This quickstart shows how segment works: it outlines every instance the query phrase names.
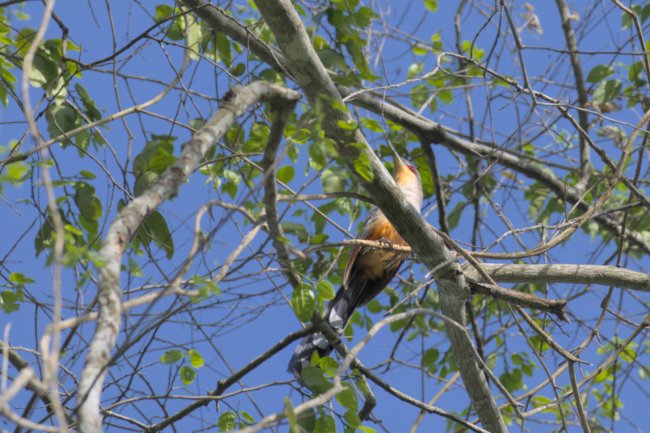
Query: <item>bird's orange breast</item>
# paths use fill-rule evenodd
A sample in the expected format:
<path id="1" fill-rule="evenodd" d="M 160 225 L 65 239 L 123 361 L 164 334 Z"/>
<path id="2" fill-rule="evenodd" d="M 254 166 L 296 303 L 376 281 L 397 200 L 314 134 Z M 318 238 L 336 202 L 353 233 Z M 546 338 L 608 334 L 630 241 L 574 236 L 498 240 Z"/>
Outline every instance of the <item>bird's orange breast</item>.
<path id="1" fill-rule="evenodd" d="M 356 269 L 366 278 L 370 280 L 377 280 L 382 279 L 397 266 L 401 263 L 404 254 L 384 249 L 380 249 L 363 247 L 356 258 L 355 265 Z M 408 245 L 401 237 L 387 219 L 383 216 L 377 219 L 368 230 L 366 240 L 384 241 L 397 246 L 406 246 Z"/>

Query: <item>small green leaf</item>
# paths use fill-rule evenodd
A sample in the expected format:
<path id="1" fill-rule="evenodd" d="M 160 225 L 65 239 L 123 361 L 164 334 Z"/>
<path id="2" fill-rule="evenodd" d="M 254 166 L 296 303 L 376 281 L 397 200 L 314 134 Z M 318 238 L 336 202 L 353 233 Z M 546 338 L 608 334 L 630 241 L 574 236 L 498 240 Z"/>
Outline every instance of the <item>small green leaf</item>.
<path id="1" fill-rule="evenodd" d="M 161 356 L 160 361 L 161 363 L 166 364 L 171 364 L 176 362 L 183 358 L 183 353 L 181 350 L 173 349 L 175 350 L 170 350 L 166 351 L 164 355 Z"/>
<path id="2" fill-rule="evenodd" d="M 218 32 L 216 38 L 217 45 L 217 49 L 219 56 L 223 62 L 226 66 L 230 66 L 232 62 L 232 52 L 230 42 L 228 38 L 224 33 Z"/>
<path id="3" fill-rule="evenodd" d="M 235 421 L 236 423 L 236 414 L 232 411 L 227 411 L 219 416 L 217 424 L 218 428 L 220 432 L 226 432 L 230 431 L 235 430 L 236 426 Z"/>
<path id="4" fill-rule="evenodd" d="M 421 45 L 416 43 L 412 48 L 413 55 L 414 54 L 418 56 L 423 56 L 429 53 L 429 48 L 426 46 Z"/>
<path id="5" fill-rule="evenodd" d="M 460 219 L 465 208 L 469 204 L 466 202 L 458 202 L 451 211 L 448 216 L 448 223 L 449 229 L 453 229 L 457 227 L 460 221 Z"/>
<path id="6" fill-rule="evenodd" d="M 167 258 L 172 258 L 174 251 L 174 245 L 171 233 L 163 216 L 157 211 L 153 211 L 147 218 L 138 231 L 136 236 L 139 241 L 148 246 L 152 241 L 157 245 L 165 250 Z"/>
<path id="7" fill-rule="evenodd" d="M 86 229 L 90 236 L 93 237 L 97 234 L 99 226 L 99 220 L 103 213 L 101 202 L 96 196 L 94 187 L 87 183 L 82 181 L 74 183 L 75 191 L 74 200 L 80 212 L 79 219 L 80 224 Z"/>
<path id="8" fill-rule="evenodd" d="M 349 384 L 345 383 L 345 389 L 336 395 L 336 399 L 340 405 L 351 411 L 356 411 L 358 407 L 358 403 L 356 395 L 354 389 Z"/>
<path id="9" fill-rule="evenodd" d="M 335 421 L 333 417 L 328 415 L 322 415 L 317 419 L 315 424 L 314 433 L 336 433 L 336 428 Z"/>
<path id="10" fill-rule="evenodd" d="M 424 0 L 424 4 L 426 9 L 430 12 L 435 13 L 433 12 L 437 12 L 438 8 L 438 0 Z"/>
<path id="11" fill-rule="evenodd" d="M 315 427 L 316 419 L 316 412 L 314 408 L 311 408 L 298 414 L 298 427 L 299 427 L 298 431 L 301 433 L 309 432 L 313 432 Z"/>
<path id="12" fill-rule="evenodd" d="M 190 363 L 194 368 L 199 368 L 203 366 L 204 364 L 204 360 L 200 353 L 194 349 L 190 349 L 188 352 Z"/>
<path id="13" fill-rule="evenodd" d="M 298 423 L 296 414 L 292 406 L 289 398 L 285 396 L 285 413 L 288 421 L 290 433 L 300 433 L 300 429 Z"/>
<path id="14" fill-rule="evenodd" d="M 315 305 L 315 298 L 312 290 L 305 286 L 301 286 L 293 292 L 291 304 L 297 317 L 303 322 L 309 321 L 312 317 Z"/>
<path id="15" fill-rule="evenodd" d="M 432 372 L 436 369 L 435 363 L 439 356 L 439 351 L 433 347 L 428 349 L 424 352 L 422 356 L 421 365 L 429 371 Z"/>
<path id="16" fill-rule="evenodd" d="M 360 426 L 361 422 L 361 421 L 355 410 L 348 410 L 344 415 L 344 417 L 349 425 L 353 428 L 355 429 Z"/>
<path id="17" fill-rule="evenodd" d="M 29 169 L 27 165 L 21 161 L 16 162 L 12 163 L 5 166 L 4 173 L 0 171 L 0 182 L 7 182 L 13 185 L 18 186 L 25 180 L 29 172 Z"/>
<path id="18" fill-rule="evenodd" d="M 358 125 L 356 121 L 352 119 L 348 119 L 350 120 L 338 120 L 337 122 L 337 126 L 341 129 L 349 131 L 353 131 L 357 129 Z"/>
<path id="19" fill-rule="evenodd" d="M 30 278 L 19 272 L 12 272 L 9 277 L 10 281 L 17 284 L 22 286 L 23 285 L 32 283 L 36 282 L 34 280 Z"/>
<path id="20" fill-rule="evenodd" d="M 305 128 L 303 128 L 296 131 L 296 132 L 291 135 L 291 139 L 296 142 L 302 144 L 306 142 L 311 138 L 312 134 L 310 130 Z"/>
<path id="21" fill-rule="evenodd" d="M 232 74 L 236 77 L 243 75 L 246 70 L 246 66 L 242 63 L 240 62 L 230 69 L 231 74 Z"/>
<path id="22" fill-rule="evenodd" d="M 369 118 L 362 118 L 361 120 L 365 127 L 366 128 L 374 132 L 380 133 L 384 133 L 384 130 L 380 123 L 377 120 Z"/>
<path id="23" fill-rule="evenodd" d="M 321 299 L 327 300 L 331 300 L 335 297 L 335 293 L 334 288 L 330 282 L 326 280 L 318 282 L 317 287 L 318 292 Z"/>
<path id="24" fill-rule="evenodd" d="M 599 83 L 610 75 L 614 73 L 614 69 L 608 65 L 598 65 L 592 68 L 587 77 L 587 81 L 593 83 Z"/>
<path id="25" fill-rule="evenodd" d="M 192 383 L 195 380 L 196 376 L 196 370 L 189 366 L 185 365 L 186 366 L 181 367 L 180 373 L 183 384 L 188 385 Z"/>
<path id="26" fill-rule="evenodd" d="M 305 385 L 320 395 L 330 389 L 333 385 L 328 381 L 323 373 L 319 368 L 309 365 L 307 365 L 302 369 L 301 374 L 302 380 Z"/>
<path id="27" fill-rule="evenodd" d="M 371 182 L 374 178 L 374 174 L 372 171 L 370 160 L 368 155 L 364 152 L 359 154 L 353 165 L 356 172 L 366 181 Z"/>
<path id="28" fill-rule="evenodd" d="M 52 105 L 46 113 L 46 117 L 48 125 L 48 132 L 51 138 L 58 137 L 58 136 L 71 130 L 78 126 L 78 117 L 76 112 L 72 108 L 67 105 Z M 65 144 L 69 144 L 70 140 L 64 139 Z"/>
<path id="29" fill-rule="evenodd" d="M 287 166 L 281 167 L 277 172 L 276 178 L 280 181 L 286 183 L 290 182 L 294 177 L 295 174 L 295 170 L 293 166 L 289 165 Z"/>
<path id="30" fill-rule="evenodd" d="M 380 302 L 375 299 L 373 299 L 368 303 L 366 308 L 367 308 L 370 313 L 376 314 L 382 311 L 383 307 Z"/>
<path id="31" fill-rule="evenodd" d="M 617 98 L 620 94 L 622 90 L 622 84 L 620 80 L 616 79 L 612 80 L 608 80 L 600 83 L 597 87 L 594 92 L 593 101 L 602 103 L 605 102 L 609 102 Z"/>

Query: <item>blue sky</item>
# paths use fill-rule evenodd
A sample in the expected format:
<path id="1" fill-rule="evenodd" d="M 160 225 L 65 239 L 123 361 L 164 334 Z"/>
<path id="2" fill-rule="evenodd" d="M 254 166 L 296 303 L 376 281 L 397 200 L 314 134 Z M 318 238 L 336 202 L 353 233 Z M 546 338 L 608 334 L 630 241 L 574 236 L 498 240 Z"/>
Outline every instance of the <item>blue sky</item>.
<path id="1" fill-rule="evenodd" d="M 182 299 L 164 299 L 151 308 L 138 308 L 125 314 L 125 331 L 119 344 L 129 343 L 126 357 L 111 369 L 111 381 L 129 374 L 133 362 L 144 366 L 128 394 L 136 397 L 139 393 L 201 395 L 215 388 L 216 381 L 231 373 L 301 326 L 283 298 L 292 294 L 284 284 L 279 272 L 261 273 L 278 266 L 265 257 L 244 265 L 238 273 L 255 275 L 248 282 L 223 281 L 223 296 L 195 306 Z M 50 305 L 52 275 L 42 255 L 35 259 L 32 241 L 42 221 L 31 200 L 44 207 L 45 197 L 38 172 L 19 186 L 6 186 L 2 192 L 0 219 L 4 222 L 2 279 L 12 272 L 21 272 L 36 280 L 28 289 L 34 298 Z M 150 26 L 157 1 L 111 3 L 112 23 L 108 19 L 105 6 L 88 2 L 59 2 L 54 9 L 63 22 L 70 24 L 70 39 L 81 48 L 81 61 L 88 63 L 105 57 Z M 176 197 L 161 208 L 173 234 L 176 251 L 173 259 L 167 261 L 162 250 L 152 249 L 152 258 L 131 255 L 142 267 L 144 276 L 122 279 L 127 299 L 145 292 L 140 286 L 161 284 L 176 270 L 190 248 L 194 214 L 206 201 L 226 197 L 208 186 L 205 177 L 195 174 Z M 120 58 L 129 60 L 114 66 L 132 79 L 116 81 L 121 108 L 147 100 L 162 89 L 161 85 L 136 78 L 140 76 L 170 82 L 182 60 L 179 47 L 159 43 L 160 33 Z M 216 100 L 236 81 L 205 61 L 190 64 L 182 83 L 197 93 L 189 100 L 176 90 L 150 109 L 159 116 L 181 119 L 208 118 L 217 108 Z M 518 99 L 487 92 L 479 83 L 472 92 L 477 118 L 485 122 L 479 136 L 513 147 L 525 133 L 516 128 L 523 118 Z M 122 162 L 134 159 L 152 133 L 177 136 L 176 148 L 190 136 L 188 130 L 151 115 L 128 116 L 127 126 L 116 120 L 102 130 Z M 441 2 L 438 13 L 424 15 L 418 2 L 409 2 L 408 9 L 392 3 L 389 22 L 427 42 L 436 31 L 450 51 L 454 46 L 454 2 Z M 56 176 L 71 176 L 83 168 L 99 175 L 92 183 L 104 207 L 105 221 L 110 222 L 122 193 L 116 190 L 102 173 L 102 166 L 115 173 L 119 165 L 107 149 L 92 150 L 99 162 L 77 156 L 77 152 L 57 147 Z M 250 229 L 239 216 L 221 223 L 221 211 L 204 221 L 203 228 L 216 233 L 201 263 L 196 263 L 192 272 L 203 273 L 216 267 L 240 241 L 243 233 Z M 535 77 L 534 88 L 558 97 L 574 97 L 554 79 L 556 70 L 568 70 L 568 59 L 550 51 L 529 49 L 524 52 L 527 74 Z M 33 349 L 48 321 L 47 308 L 25 303 L 17 313 L 0 316 L 0 326 L 11 322 L 11 343 Z M 577 30 L 583 50 L 612 50 L 629 35 L 620 32 L 620 15 L 613 11 L 606 20 L 583 18 Z M 579 232 L 567 247 L 559 247 L 544 259 L 554 263 L 601 263 L 613 252 L 612 245 L 602 248 L 587 235 Z M 436 56 L 417 57 L 399 41 L 389 39 L 382 48 L 387 67 L 383 83 L 404 81 L 409 64 L 420 60 L 426 72 L 436 66 Z M 110 65 L 106 64 L 97 71 L 84 73 L 80 81 L 105 116 L 119 110 Z M 200 350 L 206 361 L 193 384 L 185 388 L 169 366 L 158 363 L 161 354 L 175 347 Z M 528 46 L 548 46 L 563 49 L 565 44 L 554 3 L 534 2 L 544 33 L 522 32 L 522 41 Z M 586 328 L 579 326 L 582 319 L 587 325 L 596 318 L 605 288 L 597 287 L 570 307 L 576 318 L 570 333 L 556 335 L 560 343 L 571 348 L 584 337 Z M 387 431 L 401 431 L 415 419 L 418 411 L 373 387 L 379 399 L 377 410 Z M 383 378 L 403 391 L 427 401 L 436 393 L 441 383 L 430 379 L 422 386 L 420 371 L 406 367 L 389 371 Z M 65 318 L 78 314 L 77 307 L 89 303 L 96 291 L 92 279 L 73 292 L 80 275 L 67 270 L 64 277 Z M 291 379 L 285 371 L 292 346 L 243 379 L 246 386 Z M 470 9 L 462 23 L 463 40 L 476 40 L 476 45 L 488 51 L 496 35 L 492 25 L 479 32 L 486 18 Z M 297 404 L 301 397 L 282 384 L 254 392 L 255 402 L 264 414 L 282 410 L 286 394 Z M 467 134 L 462 93 L 456 91 L 454 102 L 424 115 Z M 26 132 L 22 114 L 11 104 L 0 112 L 0 145 L 5 146 Z M 401 359 L 419 365 L 421 351 L 431 347 L 445 347 L 445 334 L 436 331 L 426 338 L 418 338 L 400 348 Z M 373 366 L 385 359 L 395 343 L 395 334 L 385 330 L 361 353 L 364 364 Z M 531 225 L 520 191 L 496 197 L 515 227 Z M 307 148 L 302 146 L 292 187 L 318 193 L 323 189 L 315 171 L 306 168 Z M 623 388 L 624 413 L 637 420 L 648 403 L 647 393 L 633 383 Z M 436 146 L 442 176 L 453 175 L 465 169 L 457 156 Z M 436 404 L 448 410 L 460 410 L 468 403 L 464 392 L 458 385 Z M 184 419 L 178 428 L 194 430 L 217 419 L 213 404 L 193 418 Z M 484 245 L 507 230 L 494 211 L 484 204 L 485 217 L 494 232 L 484 231 Z M 219 406 L 219 414 L 228 409 L 245 410 L 260 419 L 254 404 L 244 397 L 225 400 Z M 152 402 L 139 407 L 155 417 L 183 408 L 188 401 L 170 399 L 163 409 Z M 77 375 L 83 363 L 84 347 L 80 340 L 62 360 Z M 451 235 L 462 244 L 470 241 L 472 213 L 467 212 Z M 521 79 L 518 62 L 506 52 L 492 67 Z M 646 310 L 628 297 L 621 296 L 616 305 L 637 322 Z M 445 424 L 445 420 L 427 415 L 420 431 L 439 431 Z M 508 334 L 506 356 L 525 347 L 521 337 Z M 24 9 L 32 16 L 30 26 L 40 21 L 41 5 L 30 1 Z M 610 57 L 583 56 L 585 73 Z M 355 234 L 358 222 L 333 213 L 337 222 Z M 551 297 L 577 292 L 580 288 L 557 285 L 549 292 Z M 285 209 L 292 220 L 309 223 L 308 218 L 293 213 L 306 207 L 297 204 Z M 620 322 L 606 322 L 602 332 L 606 339 L 619 332 Z M 553 160 L 553 137 L 550 133 L 534 143 L 550 148 L 548 158 Z M 260 193 L 242 188 L 233 201 L 241 203 Z M 625 122 L 636 122 L 638 113 L 628 111 L 611 115 Z M 625 265 L 636 270 L 648 267 L 648 258 L 632 259 Z M 115 386 L 106 394 L 106 404 L 112 404 L 122 391 Z M 437 223 L 434 199 L 428 199 L 429 222 Z M 593 362 L 599 362 L 596 344 L 584 354 Z M 331 242 L 345 238 L 340 232 L 328 227 Z M 51 22 L 47 38 L 60 37 L 60 30 Z M 378 148 L 384 137 L 369 134 L 371 144 Z M 93 326 L 84 324 L 80 335 L 91 338 Z M 74 382 L 64 373 L 64 387 L 72 391 Z M 532 122 L 543 120 L 544 108 L 538 108 Z M 529 381 L 534 385 L 545 377 L 541 370 Z M 250 246 L 253 250 L 267 241 L 263 235 Z M 149 327 L 164 319 L 157 332 L 144 332 Z M 420 278 L 425 271 L 417 264 L 412 275 Z M 575 2 L 576 10 L 585 10 L 589 2 Z M 449 210 L 461 199 L 458 193 L 452 197 Z M 556 131 L 567 131 L 567 125 L 560 120 Z M 40 89 L 32 90 L 33 101 L 39 101 Z M 498 329 L 499 321 L 491 321 L 485 328 Z M 565 386 L 569 379 L 564 374 L 559 385 Z M 111 40 L 111 26 L 115 27 L 116 41 Z M 129 408 L 127 413 L 137 418 L 141 415 Z M 507 182 L 502 171 L 498 172 L 499 181 Z M 630 329 L 624 327 L 620 331 L 623 339 Z M 629 63 L 624 56 L 612 62 Z M 524 13 L 523 5 L 517 3 L 516 11 Z M 28 149 L 34 142 L 28 139 L 23 146 Z M 507 241 L 505 248 L 513 248 L 516 243 Z M 373 320 L 381 319 L 381 314 L 370 314 Z M 364 330 L 355 328 L 356 340 Z M 535 238 L 523 236 L 532 245 Z M 622 432 L 631 427 L 623 422 Z M 617 65 L 617 74 L 626 72 Z M 298 111 L 309 109 L 300 104 Z M 409 105 L 407 96 L 400 100 Z"/>

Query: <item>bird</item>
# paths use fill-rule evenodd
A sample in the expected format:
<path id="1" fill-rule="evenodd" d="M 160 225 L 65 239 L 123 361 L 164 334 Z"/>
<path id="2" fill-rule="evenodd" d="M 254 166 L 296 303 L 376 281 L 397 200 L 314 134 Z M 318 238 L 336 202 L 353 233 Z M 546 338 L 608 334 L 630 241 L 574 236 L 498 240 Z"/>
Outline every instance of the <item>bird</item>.
<path id="1" fill-rule="evenodd" d="M 356 308 L 366 304 L 384 290 L 399 270 L 405 258 L 405 253 L 361 245 L 356 245 L 351 252 L 344 271 L 343 283 L 332 300 L 326 306 L 323 318 L 337 333 L 341 334 Z M 424 198 L 420 176 L 415 166 L 402 159 L 394 148 L 389 144 L 393 155 L 394 163 L 393 178 L 404 195 L 419 212 Z M 376 207 L 370 211 L 359 233 L 358 239 L 383 242 L 389 245 L 408 246 L 380 209 Z M 302 369 L 310 364 L 313 353 L 317 350 L 321 357 L 330 354 L 333 348 L 325 336 L 319 332 L 304 337 L 296 348 L 286 370 L 300 380 Z"/>

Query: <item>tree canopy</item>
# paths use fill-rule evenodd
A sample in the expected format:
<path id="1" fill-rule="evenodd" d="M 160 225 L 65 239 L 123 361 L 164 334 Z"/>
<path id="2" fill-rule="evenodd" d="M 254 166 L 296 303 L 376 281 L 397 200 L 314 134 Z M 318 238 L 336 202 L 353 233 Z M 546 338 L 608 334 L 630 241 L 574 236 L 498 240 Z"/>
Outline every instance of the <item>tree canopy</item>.
<path id="1" fill-rule="evenodd" d="M 398 2 L 253 0 L 238 2 L 196 0 L 97 2 L 0 1 L 0 217 L 4 224 L 0 271 L 1 357 L 0 425 L 3 431 L 237 431 L 344 432 L 490 431 L 570 432 L 645 431 L 648 427 L 650 244 L 648 125 L 650 121 L 650 63 L 647 33 L 650 2 L 609 0 L 537 2 L 420 1 Z M 349 250 L 358 244 L 408 253 L 408 259 L 387 289 L 354 315 L 340 337 L 320 319 L 323 309 L 341 284 Z M 389 174 L 391 148 L 419 169 L 425 198 L 421 214 L 406 201 Z M 298 381 L 285 368 L 299 339 L 321 331 L 336 348 L 331 356 L 314 356 Z M 378 206 L 411 247 L 355 239 L 371 207 Z"/>

